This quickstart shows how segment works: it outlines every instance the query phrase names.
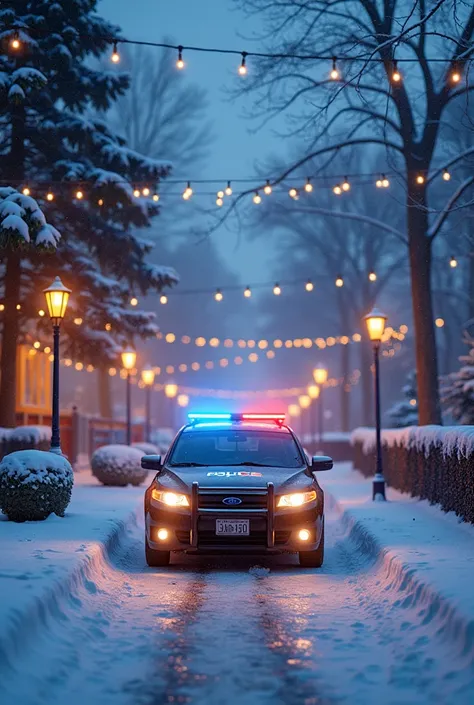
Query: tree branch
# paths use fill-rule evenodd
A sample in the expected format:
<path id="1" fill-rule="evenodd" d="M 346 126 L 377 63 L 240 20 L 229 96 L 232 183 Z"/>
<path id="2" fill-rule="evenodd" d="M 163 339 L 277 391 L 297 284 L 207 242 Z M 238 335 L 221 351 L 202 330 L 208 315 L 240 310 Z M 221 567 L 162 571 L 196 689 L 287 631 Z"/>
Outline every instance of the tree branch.
<path id="1" fill-rule="evenodd" d="M 427 235 L 433 240 L 440 231 L 445 221 L 449 215 L 454 204 L 474 181 L 474 175 L 465 180 L 458 188 L 451 197 L 431 228 L 428 231 Z"/>

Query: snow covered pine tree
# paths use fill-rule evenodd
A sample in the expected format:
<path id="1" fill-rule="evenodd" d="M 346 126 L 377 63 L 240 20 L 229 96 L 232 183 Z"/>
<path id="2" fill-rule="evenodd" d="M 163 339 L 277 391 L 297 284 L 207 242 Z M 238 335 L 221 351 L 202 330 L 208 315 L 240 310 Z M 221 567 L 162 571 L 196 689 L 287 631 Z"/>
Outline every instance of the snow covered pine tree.
<path id="1" fill-rule="evenodd" d="M 386 415 L 392 428 L 402 428 L 418 424 L 417 386 L 416 371 L 413 370 L 408 374 L 406 382 L 402 389 L 404 397 L 402 401 L 397 402 L 388 410 Z"/>
<path id="2" fill-rule="evenodd" d="M 447 412 L 450 413 L 457 422 L 463 425 L 474 425 L 474 337 L 468 336 L 465 340 L 470 349 L 467 355 L 460 356 L 459 359 L 461 366 L 458 371 L 449 375 L 443 379 L 442 396 L 442 402 Z"/>
<path id="3" fill-rule="evenodd" d="M 153 314 L 126 310 L 131 292 L 157 291 L 178 281 L 174 270 L 148 262 L 153 245 L 137 236 L 132 229 L 148 226 L 159 207 L 152 199 L 134 197 L 132 184 L 146 184 L 152 194 L 170 169 L 170 164 L 145 157 L 132 150 L 100 120 L 88 117 L 92 109 L 105 110 L 128 89 L 129 77 L 115 68 L 110 70 L 95 69 L 90 60 L 111 51 L 111 38 L 117 38 L 119 30 L 95 14 L 97 0 L 5 0 L 0 10 L 0 41 L 3 51 L 0 57 L 0 130 L 4 137 L 1 145 L 0 180 L 29 191 L 44 203 L 50 216 L 61 231 L 61 246 L 54 258 L 37 256 L 31 249 L 4 249 L 2 253 L 3 303 L 7 312 L 21 303 L 21 315 L 3 320 L 2 377 L 0 389 L 0 426 L 14 426 L 15 407 L 16 345 L 22 326 L 38 324 L 37 312 L 42 305 L 42 288 L 59 272 L 74 294 L 71 300 L 71 312 L 63 329 L 74 345 L 75 357 L 93 365 L 116 355 L 117 347 L 134 336 L 149 336 L 156 332 Z M 70 324 L 74 318 L 84 320 L 81 326 Z"/>

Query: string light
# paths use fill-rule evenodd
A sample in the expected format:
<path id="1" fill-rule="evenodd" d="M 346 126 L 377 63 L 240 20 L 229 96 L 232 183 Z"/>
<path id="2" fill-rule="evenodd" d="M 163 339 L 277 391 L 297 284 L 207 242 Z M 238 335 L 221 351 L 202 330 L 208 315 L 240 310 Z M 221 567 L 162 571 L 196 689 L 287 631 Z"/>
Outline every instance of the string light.
<path id="1" fill-rule="evenodd" d="M 110 332 L 112 328 L 112 327 L 111 323 L 106 323 L 105 326 L 105 330 L 108 332 Z"/>
<path id="2" fill-rule="evenodd" d="M 376 183 L 376 187 L 378 188 L 382 188 L 383 184 L 382 183 L 382 178 L 378 178 L 380 179 L 377 179 Z"/>
<path id="3" fill-rule="evenodd" d="M 296 199 L 298 195 L 298 192 L 296 188 L 293 187 L 289 189 L 289 196 L 294 199 Z"/>
<path id="4" fill-rule="evenodd" d="M 384 175 L 382 175 L 382 186 L 383 188 L 387 188 L 390 186 L 390 182 L 388 178 Z"/>
<path id="5" fill-rule="evenodd" d="M 337 61 L 336 57 L 333 57 L 332 62 L 332 69 L 330 75 L 331 80 L 337 81 L 340 77 L 340 73 L 337 68 Z"/>
<path id="6" fill-rule="evenodd" d="M 272 187 L 268 179 L 265 186 L 263 190 L 266 195 L 270 195 L 272 192 Z"/>
<path id="7" fill-rule="evenodd" d="M 185 66 L 182 56 L 183 51 L 183 47 L 181 45 L 179 46 L 178 47 L 178 58 L 176 62 L 176 67 L 180 70 L 182 70 Z"/>
<path id="8" fill-rule="evenodd" d="M 346 192 L 350 190 L 351 186 L 346 176 L 342 184 L 342 190 Z"/>
<path id="9" fill-rule="evenodd" d="M 249 298 L 251 297 L 252 293 L 250 287 L 247 286 L 245 290 L 244 291 L 244 297 Z"/>
<path id="10" fill-rule="evenodd" d="M 46 200 L 50 202 L 52 202 L 54 199 L 54 195 L 50 190 L 46 195 Z"/>
<path id="11" fill-rule="evenodd" d="M 41 308 L 38 312 L 38 314 L 40 317 L 44 317 L 45 315 L 45 311 L 42 309 Z"/>
<path id="12" fill-rule="evenodd" d="M 401 73 L 400 72 L 398 68 L 397 61 L 393 60 L 392 81 L 396 83 L 400 83 L 402 79 Z"/>
<path id="13" fill-rule="evenodd" d="M 238 70 L 239 75 L 243 76 L 247 75 L 247 71 L 246 60 L 247 52 L 242 52 L 242 60 Z"/>
<path id="14" fill-rule="evenodd" d="M 311 280 L 308 280 L 305 285 L 305 289 L 308 293 L 309 292 L 313 291 L 314 287 L 314 286 Z"/>
<path id="15" fill-rule="evenodd" d="M 275 296 L 279 296 L 281 293 L 281 288 L 278 283 L 276 283 L 273 289 L 273 293 Z"/>
<path id="16" fill-rule="evenodd" d="M 443 170 L 443 174 L 442 176 L 443 180 L 448 181 L 451 179 L 451 175 L 449 171 L 446 169 Z"/>
<path id="17" fill-rule="evenodd" d="M 214 297 L 217 302 L 221 302 L 223 299 L 223 295 L 220 289 L 217 289 L 215 294 Z"/>
<path id="18" fill-rule="evenodd" d="M 138 189 L 134 189 L 133 194 L 133 195 L 135 198 L 139 198 L 140 196 L 140 190 Z"/>
<path id="19" fill-rule="evenodd" d="M 451 82 L 455 84 L 459 83 L 461 80 L 461 74 L 459 70 L 458 69 L 454 69 L 451 73 Z"/>
<path id="20" fill-rule="evenodd" d="M 118 51 L 117 43 L 118 42 L 114 41 L 113 46 L 113 51 L 111 57 L 112 62 L 115 63 L 119 63 L 120 61 L 120 55 Z"/>
<path id="21" fill-rule="evenodd" d="M 416 183 L 420 185 L 424 184 L 425 183 L 425 179 L 424 175 L 420 174 L 418 174 L 416 178 Z"/>
<path id="22" fill-rule="evenodd" d="M 454 256 L 451 256 L 450 261 L 450 266 L 451 268 L 455 268 L 458 266 L 458 262 Z"/>
<path id="23" fill-rule="evenodd" d="M 336 287 L 340 288 L 343 287 L 344 283 L 344 281 L 341 275 L 338 275 L 335 281 L 335 283 Z"/>
<path id="24" fill-rule="evenodd" d="M 81 317 L 76 317 L 74 320 L 74 324 L 78 326 L 80 326 L 82 324 L 83 320 Z"/>
<path id="25" fill-rule="evenodd" d="M 335 195 L 341 195 L 342 193 L 342 189 L 340 185 L 336 185 L 335 187 L 334 185 L 333 191 Z"/>
<path id="26" fill-rule="evenodd" d="M 223 190 L 219 190 L 217 193 L 217 198 L 223 199 L 224 197 L 224 192 Z"/>
<path id="27" fill-rule="evenodd" d="M 225 190 L 225 195 L 227 196 L 231 196 L 232 194 L 232 190 L 231 183 L 229 180 L 227 183 L 227 186 Z"/>
<path id="28" fill-rule="evenodd" d="M 182 196 L 184 200 L 188 200 L 192 195 L 193 194 L 193 190 L 189 181 L 188 180 L 187 185 L 182 195 Z"/>
<path id="29" fill-rule="evenodd" d="M 98 202 L 98 204 L 99 206 L 103 206 L 104 202 L 103 199 L 99 199 Z"/>
<path id="30" fill-rule="evenodd" d="M 261 197 L 258 191 L 256 191 L 254 196 L 253 198 L 253 202 L 258 205 L 259 204 L 261 203 Z"/>
<path id="31" fill-rule="evenodd" d="M 440 328 L 444 326 L 445 322 L 443 318 L 436 318 L 435 323 L 436 327 Z"/>
<path id="32" fill-rule="evenodd" d="M 84 196 L 84 194 L 81 190 L 77 190 L 75 194 L 75 198 L 78 200 L 82 200 Z"/>
<path id="33" fill-rule="evenodd" d="M 19 38 L 19 34 L 17 30 L 16 29 L 11 40 L 10 45 L 13 50 L 18 51 L 21 47 L 21 42 Z"/>
<path id="34" fill-rule="evenodd" d="M 135 307 L 136 306 L 138 305 L 138 299 L 136 297 L 132 297 L 130 301 L 130 305 Z"/>
<path id="35" fill-rule="evenodd" d="M 369 281 L 374 282 L 377 280 L 377 276 L 375 272 L 373 271 L 371 271 L 368 276 L 369 280 Z"/>
<path id="36" fill-rule="evenodd" d="M 28 187 L 24 187 L 22 191 L 23 195 L 27 196 L 31 195 L 29 194 L 31 193 L 29 188 Z"/>
<path id="37" fill-rule="evenodd" d="M 217 197 L 216 200 L 216 204 L 218 207 L 222 207 L 223 205 L 223 199 L 221 197 Z"/>
<path id="38" fill-rule="evenodd" d="M 143 196 L 148 197 L 150 193 L 150 189 L 148 187 L 144 187 L 142 191 Z"/>
<path id="39" fill-rule="evenodd" d="M 152 198 L 154 200 L 152 201 L 158 202 L 160 199 L 160 197 L 158 193 L 155 193 Z"/>
<path id="40" fill-rule="evenodd" d="M 304 189 L 307 193 L 311 193 L 313 190 L 313 184 L 312 186 L 309 176 L 304 187 Z"/>

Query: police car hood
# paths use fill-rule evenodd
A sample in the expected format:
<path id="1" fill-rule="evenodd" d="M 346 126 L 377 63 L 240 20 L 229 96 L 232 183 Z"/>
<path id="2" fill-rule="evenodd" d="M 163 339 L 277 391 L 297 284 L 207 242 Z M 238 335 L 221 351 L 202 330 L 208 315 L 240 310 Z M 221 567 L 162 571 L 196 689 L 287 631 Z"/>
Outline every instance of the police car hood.
<path id="1" fill-rule="evenodd" d="M 304 468 L 283 468 L 256 466 L 228 466 L 214 466 L 181 468 L 169 466 L 164 467 L 158 478 L 159 484 L 167 488 L 190 492 L 193 482 L 198 482 L 201 489 L 208 487 L 227 489 L 250 488 L 266 488 L 268 482 L 273 482 L 276 491 L 290 490 L 299 491 L 311 486 L 313 481 L 311 477 L 307 475 Z"/>

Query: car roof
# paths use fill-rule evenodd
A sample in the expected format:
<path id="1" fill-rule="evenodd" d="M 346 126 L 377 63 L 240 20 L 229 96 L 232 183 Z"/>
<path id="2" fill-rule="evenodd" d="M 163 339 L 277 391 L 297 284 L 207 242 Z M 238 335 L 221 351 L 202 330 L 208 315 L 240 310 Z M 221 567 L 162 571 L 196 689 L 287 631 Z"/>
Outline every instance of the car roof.
<path id="1" fill-rule="evenodd" d="M 220 422 L 205 421 L 201 422 L 196 422 L 186 425 L 183 429 L 184 433 L 200 431 L 207 431 L 211 432 L 220 430 L 224 431 L 228 430 L 261 431 L 277 433 L 291 434 L 290 428 L 282 424 L 274 422 L 254 421 L 232 421 Z"/>

